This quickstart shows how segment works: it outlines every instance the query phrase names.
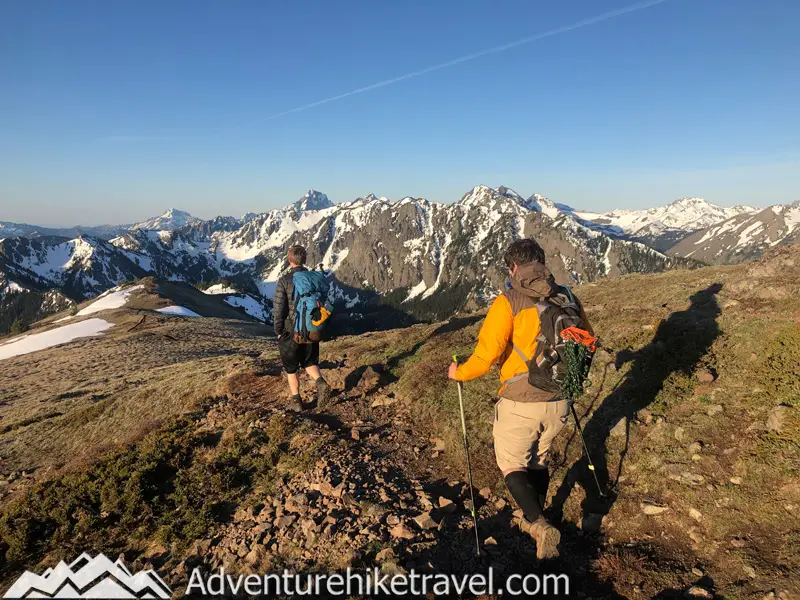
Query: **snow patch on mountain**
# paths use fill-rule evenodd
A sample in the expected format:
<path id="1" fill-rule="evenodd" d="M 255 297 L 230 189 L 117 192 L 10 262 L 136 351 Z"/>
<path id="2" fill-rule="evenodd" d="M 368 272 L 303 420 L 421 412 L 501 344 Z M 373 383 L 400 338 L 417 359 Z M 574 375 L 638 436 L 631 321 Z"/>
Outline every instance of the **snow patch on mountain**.
<path id="1" fill-rule="evenodd" d="M 235 289 L 222 283 L 218 283 L 211 286 L 204 290 L 205 294 L 213 295 L 224 294 L 235 294 L 240 293 Z"/>
<path id="2" fill-rule="evenodd" d="M 28 334 L 0 343 L 0 360 L 34 352 L 70 342 L 80 338 L 97 336 L 114 325 L 102 319 L 93 318 L 79 322 L 62 326 L 45 332 Z"/>
<path id="3" fill-rule="evenodd" d="M 114 288 L 98 296 L 96 300 L 76 313 L 74 317 L 78 317 L 87 316 L 105 310 L 111 310 L 123 307 L 127 304 L 129 296 L 135 292 L 145 288 L 141 284 L 124 289 Z M 73 318 L 73 316 L 68 316 L 57 320 L 59 322 L 69 320 Z"/>
<path id="4" fill-rule="evenodd" d="M 249 295 L 231 295 L 225 299 L 226 304 L 236 307 L 241 308 L 250 316 L 262 322 L 271 322 L 272 318 L 272 311 L 261 301 Z"/>
<path id="5" fill-rule="evenodd" d="M 192 317 L 202 317 L 199 314 L 189 309 L 182 306 L 175 305 L 171 305 L 160 309 L 156 309 L 156 312 L 163 314 L 175 316 Z"/>

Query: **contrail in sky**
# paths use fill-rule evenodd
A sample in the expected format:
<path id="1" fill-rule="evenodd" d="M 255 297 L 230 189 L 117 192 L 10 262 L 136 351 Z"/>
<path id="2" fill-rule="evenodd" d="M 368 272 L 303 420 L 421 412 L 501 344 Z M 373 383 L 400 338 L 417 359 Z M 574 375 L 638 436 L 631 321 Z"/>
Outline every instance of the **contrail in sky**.
<path id="1" fill-rule="evenodd" d="M 499 53 L 544 39 L 568 32 L 667 2 L 669 0 L 645 0 L 567 25 L 523 38 L 498 46 L 486 49 L 402 75 L 388 79 L 320 100 L 277 113 L 243 124 L 229 127 L 217 133 L 243 128 L 259 123 L 275 120 L 288 115 L 305 111 L 316 107 L 414 78 L 451 67 L 486 56 Z M 169 139 L 179 139 L 168 136 L 157 136 L 120 135 L 103 138 L 112 141 L 127 141 Z"/>

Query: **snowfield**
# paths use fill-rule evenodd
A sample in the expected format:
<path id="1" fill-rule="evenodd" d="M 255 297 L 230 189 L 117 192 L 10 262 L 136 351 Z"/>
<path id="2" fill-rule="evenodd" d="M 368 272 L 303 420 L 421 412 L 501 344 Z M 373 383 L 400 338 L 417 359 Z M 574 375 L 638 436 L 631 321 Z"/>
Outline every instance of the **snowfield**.
<path id="1" fill-rule="evenodd" d="M 248 295 L 242 296 L 231 296 L 225 299 L 226 303 L 234 307 L 242 308 L 249 315 L 262 322 L 268 322 L 270 319 L 270 313 L 260 301 L 253 297 Z"/>
<path id="2" fill-rule="evenodd" d="M 200 317 L 202 316 L 182 306 L 173 305 L 159 309 L 155 311 L 164 314 L 176 316 L 195 317 Z"/>
<path id="3" fill-rule="evenodd" d="M 113 323 L 97 318 L 87 319 L 87 320 L 59 327 L 59 328 L 39 333 L 28 334 L 0 343 L 0 360 L 34 352 L 70 342 L 76 339 L 96 336 L 112 327 Z"/>
<path id="4" fill-rule="evenodd" d="M 69 320 L 75 317 L 86 316 L 105 310 L 109 310 L 123 307 L 127 302 L 129 295 L 134 292 L 143 289 L 143 285 L 138 285 L 123 290 L 119 290 L 115 288 L 104 293 L 88 306 L 80 310 L 73 317 L 72 315 L 56 320 L 56 322 L 61 322 Z"/>
<path id="5" fill-rule="evenodd" d="M 215 284 L 207 288 L 203 293 L 211 295 L 224 294 L 237 294 L 239 293 L 236 289 L 232 288 L 220 283 L 221 284 Z"/>
<path id="6" fill-rule="evenodd" d="M 105 310 L 109 310 L 123 307 L 127 302 L 129 295 L 134 292 L 143 289 L 143 285 L 138 285 L 122 290 L 111 290 L 102 295 L 93 303 L 79 311 L 75 316 L 84 316 Z"/>

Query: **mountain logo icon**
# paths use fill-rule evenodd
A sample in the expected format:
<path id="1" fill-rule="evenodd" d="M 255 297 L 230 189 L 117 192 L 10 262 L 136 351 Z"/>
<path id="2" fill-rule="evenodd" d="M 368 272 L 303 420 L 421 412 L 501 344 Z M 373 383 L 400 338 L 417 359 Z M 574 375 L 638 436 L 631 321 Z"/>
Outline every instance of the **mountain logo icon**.
<path id="1" fill-rule="evenodd" d="M 171 598 L 173 592 L 154 570 L 142 571 L 133 575 L 119 558 L 115 563 L 101 553 L 94 557 L 84 553 L 69 565 L 62 561 L 53 568 L 49 568 L 41 575 L 28 571 L 24 572 L 4 594 L 3 598 L 105 598 L 109 599 L 126 598 Z"/>

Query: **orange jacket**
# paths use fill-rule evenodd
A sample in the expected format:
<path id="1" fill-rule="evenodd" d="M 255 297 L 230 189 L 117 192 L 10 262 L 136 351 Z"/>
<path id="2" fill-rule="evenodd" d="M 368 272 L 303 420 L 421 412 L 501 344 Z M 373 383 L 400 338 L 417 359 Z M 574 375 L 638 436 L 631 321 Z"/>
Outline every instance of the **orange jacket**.
<path id="1" fill-rule="evenodd" d="M 548 270 L 538 263 L 529 263 L 518 268 L 507 291 L 496 298 L 490 307 L 480 331 L 476 348 L 470 358 L 456 369 L 455 378 L 460 381 L 467 381 L 485 375 L 494 363 L 499 362 L 501 386 L 499 392 L 502 396 L 516 401 L 527 402 L 546 401 L 553 398 L 555 394 L 529 386 L 526 378 L 520 378 L 511 383 L 507 383 L 516 376 L 528 372 L 527 364 L 519 354 L 514 351 L 514 345 L 530 358 L 534 355 L 540 330 L 540 323 L 537 309 L 531 299 L 537 300 L 549 294 L 554 282 Z M 581 307 L 581 315 L 588 327 L 588 320 Z"/>

